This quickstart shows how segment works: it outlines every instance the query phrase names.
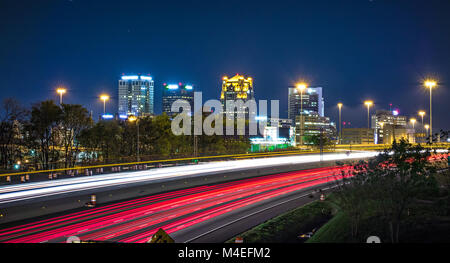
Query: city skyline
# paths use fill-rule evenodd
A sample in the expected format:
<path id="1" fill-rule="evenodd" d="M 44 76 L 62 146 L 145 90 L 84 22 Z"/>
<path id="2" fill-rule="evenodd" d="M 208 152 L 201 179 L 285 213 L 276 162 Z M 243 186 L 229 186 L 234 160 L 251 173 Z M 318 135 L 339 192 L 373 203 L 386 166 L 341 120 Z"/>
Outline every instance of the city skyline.
<path id="1" fill-rule="evenodd" d="M 23 251 L 21 244 L 38 243 L 50 248 L 53 243 L 80 243 L 75 248 L 85 243 L 100 243 L 114 253 L 136 243 L 148 247 L 147 256 L 162 255 L 167 261 L 220 262 L 279 262 L 283 259 L 309 256 L 324 261 L 325 249 L 299 254 L 305 244 L 361 244 L 384 243 L 395 249 L 411 244 L 432 244 L 436 250 L 446 252 L 440 244 L 449 243 L 450 231 L 450 1 L 438 0 L 228 0 L 224 1 L 198 0 L 145 1 L 141 0 L 0 0 L 0 237 L 0 244 L 12 244 Z"/>
<path id="2" fill-rule="evenodd" d="M 124 6 L 116 2 L 104 7 L 101 1 L 90 3 L 78 1 L 67 1 L 49 4 L 29 4 L 31 8 L 24 10 L 16 7 L 17 3 L 1 3 L 7 23 L 1 30 L 7 41 L 2 43 L 3 50 L 8 50 L 0 64 L 3 91 L 1 98 L 16 97 L 25 105 L 46 99 L 59 99 L 53 90 L 62 84 L 68 90 L 64 96 L 65 102 L 84 104 L 97 115 L 103 111 L 103 104 L 98 99 L 99 94 L 109 94 L 108 109 L 116 108 L 118 101 L 116 94 L 117 77 L 124 73 L 150 73 L 155 79 L 155 102 L 161 101 L 163 83 L 182 79 L 193 83 L 206 99 L 219 98 L 222 75 L 247 74 L 254 77 L 255 95 L 257 99 L 280 99 L 280 117 L 287 117 L 287 86 L 291 86 L 303 79 L 312 86 L 324 86 L 325 112 L 333 121 L 337 120 L 337 102 L 343 102 L 342 120 L 351 122 L 353 127 L 364 127 L 364 101 L 367 97 L 374 101 L 374 109 L 387 109 L 392 104 L 411 117 L 419 110 L 428 110 L 427 91 L 422 82 L 429 77 L 437 79 L 440 86 L 434 91 L 433 127 L 448 129 L 447 116 L 450 106 L 444 102 L 448 96 L 448 52 L 445 47 L 450 43 L 449 34 L 442 34 L 441 30 L 448 30 L 445 12 L 448 3 L 439 5 L 434 1 L 423 2 L 417 1 L 386 3 L 379 1 L 359 1 L 345 6 L 329 1 L 302 4 L 304 18 L 294 16 L 298 4 L 289 0 L 273 10 L 265 3 L 255 6 L 250 2 L 241 5 L 273 19 L 266 22 L 251 12 L 246 18 L 241 17 L 231 24 L 227 24 L 226 14 L 232 9 L 233 4 L 216 6 L 205 3 L 201 6 L 211 24 L 195 32 L 198 25 L 204 21 L 201 17 L 186 21 L 183 27 L 178 23 L 189 13 L 191 18 L 199 12 L 195 9 L 200 3 L 187 7 L 185 3 L 179 3 L 183 13 L 176 11 L 171 21 L 158 22 L 158 14 L 148 21 L 127 15 L 138 9 L 131 4 Z M 235 43 L 221 35 L 233 26 L 243 28 L 252 41 Z M 123 7 L 129 22 L 116 21 L 111 16 Z M 152 10 L 168 11 L 169 5 L 158 3 L 151 6 Z M 155 103 L 155 113 L 162 113 L 161 103 Z M 56 13 L 65 15 L 66 19 L 56 22 Z M 232 38 L 243 32 L 231 30 L 228 35 Z M 33 23 L 33 33 L 22 29 Z M 312 19 L 316 13 L 321 13 L 323 20 Z M 48 15 L 46 19 L 39 19 L 38 12 Z M 326 45 L 330 36 L 334 45 Z M 94 11 L 108 8 L 108 13 Z M 342 14 L 334 12 L 338 8 Z M 388 55 L 395 54 L 395 59 Z"/>

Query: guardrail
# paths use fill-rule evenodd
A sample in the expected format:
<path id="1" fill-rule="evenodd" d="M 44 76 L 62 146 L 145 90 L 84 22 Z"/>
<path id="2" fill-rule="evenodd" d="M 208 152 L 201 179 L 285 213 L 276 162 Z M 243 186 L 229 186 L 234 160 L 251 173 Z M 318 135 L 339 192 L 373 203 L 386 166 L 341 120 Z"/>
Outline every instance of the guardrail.
<path id="1" fill-rule="evenodd" d="M 204 162 L 221 160 L 225 161 L 235 159 L 244 159 L 282 156 L 319 153 L 319 151 L 312 150 L 302 151 L 297 150 L 293 151 L 271 152 L 255 153 L 237 154 L 210 156 L 189 157 L 133 162 L 109 164 L 103 164 L 87 166 L 77 166 L 69 168 L 61 168 L 45 170 L 14 172 L 0 174 L 0 185 L 18 183 L 48 180 L 54 180 L 58 179 L 85 176 L 91 176 L 108 173 L 117 173 L 125 171 L 133 171 L 146 170 L 154 168 L 161 168 L 166 166 L 187 165 L 193 165 L 198 163 L 198 161 L 204 161 Z M 333 151 L 323 151 L 326 152 L 335 152 Z"/>

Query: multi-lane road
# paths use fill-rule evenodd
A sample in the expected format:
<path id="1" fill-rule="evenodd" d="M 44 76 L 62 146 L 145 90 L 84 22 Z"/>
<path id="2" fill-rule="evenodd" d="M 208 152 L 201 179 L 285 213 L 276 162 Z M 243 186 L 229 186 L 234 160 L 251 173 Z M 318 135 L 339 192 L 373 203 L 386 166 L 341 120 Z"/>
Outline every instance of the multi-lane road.
<path id="1" fill-rule="evenodd" d="M 315 169 L 271 175 L 231 182 L 209 185 L 174 191 L 107 205 L 39 220 L 24 224 L 20 224 L 0 230 L 0 242 L 65 242 L 69 236 L 77 236 L 83 240 L 89 240 L 139 243 L 146 242 L 160 227 L 174 237 L 177 242 L 191 242 L 203 237 L 210 237 L 205 241 L 216 242 L 221 242 L 231 237 L 231 232 L 214 235 L 215 230 L 219 234 L 221 229 L 257 214 L 264 216 L 264 211 L 280 208 L 292 201 L 299 200 L 304 197 L 313 189 L 320 185 L 331 184 L 341 176 L 342 172 L 349 175 L 350 167 L 332 167 Z"/>
<path id="2" fill-rule="evenodd" d="M 270 158 L 224 161 L 203 163 L 196 165 L 192 165 L 169 167 L 140 171 L 126 172 L 100 175 L 39 182 L 5 186 L 0 186 L 0 208 L 41 198 L 56 198 L 59 196 L 66 195 L 88 190 L 94 191 L 128 186 L 146 183 L 159 182 L 180 178 L 219 174 L 227 172 L 237 172 L 254 169 L 272 168 L 277 166 L 288 165 L 295 165 L 305 163 L 311 163 L 323 161 L 336 161 L 355 158 L 366 158 L 375 156 L 377 152 L 355 152 L 350 155 L 343 153 L 325 154 L 321 158 L 319 154 L 298 156 L 270 157 Z"/>

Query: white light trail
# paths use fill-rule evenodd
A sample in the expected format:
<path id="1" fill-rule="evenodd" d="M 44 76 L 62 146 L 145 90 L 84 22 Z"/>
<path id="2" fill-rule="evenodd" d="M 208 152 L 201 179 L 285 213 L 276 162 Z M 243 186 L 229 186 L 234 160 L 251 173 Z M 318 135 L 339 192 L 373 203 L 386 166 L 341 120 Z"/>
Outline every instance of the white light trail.
<path id="1" fill-rule="evenodd" d="M 4 186 L 0 186 L 0 205 L 9 203 L 37 198 L 97 189 L 108 187 L 128 186 L 139 183 L 161 182 L 173 180 L 185 176 L 197 176 L 212 175 L 224 172 L 229 172 L 272 167 L 305 163 L 311 163 L 320 162 L 320 154 L 312 155 L 276 157 L 226 161 L 219 161 L 203 163 L 196 165 L 192 165 L 158 168 L 148 170 L 116 173 L 56 180 L 22 184 L 18 185 Z M 374 157 L 379 153 L 376 152 L 355 152 L 349 155 L 343 153 L 327 154 L 323 155 L 323 161 L 336 161 L 350 159 Z"/>

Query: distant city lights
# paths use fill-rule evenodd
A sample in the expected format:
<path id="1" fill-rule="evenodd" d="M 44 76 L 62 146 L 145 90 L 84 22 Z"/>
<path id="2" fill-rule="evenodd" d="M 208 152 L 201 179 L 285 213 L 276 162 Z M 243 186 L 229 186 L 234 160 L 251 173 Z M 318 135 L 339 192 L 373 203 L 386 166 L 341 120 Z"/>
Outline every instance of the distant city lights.
<path id="1" fill-rule="evenodd" d="M 176 89 L 177 89 L 180 87 L 176 84 L 171 84 L 167 85 L 168 90 L 169 89 L 173 89 L 171 90 Z"/>
<path id="2" fill-rule="evenodd" d="M 104 119 L 113 119 L 114 117 L 114 115 L 110 114 L 103 114 L 102 117 Z"/>

